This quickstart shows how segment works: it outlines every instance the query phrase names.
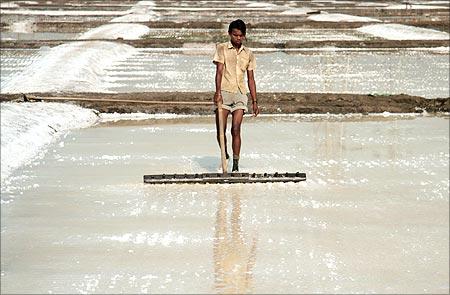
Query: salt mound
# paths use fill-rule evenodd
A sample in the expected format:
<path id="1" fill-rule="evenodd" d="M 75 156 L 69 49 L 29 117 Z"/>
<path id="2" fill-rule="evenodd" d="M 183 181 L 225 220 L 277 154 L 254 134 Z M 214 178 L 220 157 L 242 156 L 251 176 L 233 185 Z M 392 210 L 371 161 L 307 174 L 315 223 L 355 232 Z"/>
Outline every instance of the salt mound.
<path id="1" fill-rule="evenodd" d="M 22 72 L 15 75 L 2 83 L 1 92 L 6 93 L 56 92 L 66 91 L 83 92 L 105 92 L 101 78 L 105 75 L 104 70 L 114 62 L 125 59 L 135 53 L 136 49 L 129 45 L 103 41 L 78 41 L 57 46 L 52 48 L 40 59 L 26 68 Z"/>
<path id="2" fill-rule="evenodd" d="M 360 3 L 356 3 L 355 6 L 370 7 L 385 7 L 389 5 L 389 4 L 384 3 L 372 2 L 358 2 Z"/>
<path id="3" fill-rule="evenodd" d="M 398 24 L 375 24 L 361 27 L 357 29 L 357 31 L 379 37 L 391 40 L 447 40 L 450 38 L 448 33 L 435 30 L 417 27 Z"/>
<path id="4" fill-rule="evenodd" d="M 15 8 L 19 7 L 19 5 L 13 2 L 1 2 L 0 4 L 0 8 Z"/>
<path id="5" fill-rule="evenodd" d="M 308 20 L 316 21 L 329 22 L 381 22 L 380 20 L 372 18 L 356 16 L 344 14 L 337 14 L 322 13 L 320 14 L 312 15 L 308 17 Z"/>
<path id="6" fill-rule="evenodd" d="M 310 12 L 315 11 L 309 8 L 293 8 L 295 9 L 290 9 L 282 12 L 279 14 L 284 15 L 305 15 Z"/>
<path id="7" fill-rule="evenodd" d="M 153 1 L 140 1 L 133 6 L 129 11 L 128 9 L 128 14 L 112 19 L 110 22 L 147 22 L 151 20 L 157 20 L 158 14 L 152 9 L 156 6 Z"/>
<path id="8" fill-rule="evenodd" d="M 260 2 L 253 2 L 255 3 L 250 3 L 245 6 L 250 7 L 255 7 L 253 8 L 262 7 L 276 7 L 277 5 L 272 3 Z"/>
<path id="9" fill-rule="evenodd" d="M 96 123 L 99 119 L 92 110 L 69 104 L 36 102 L 38 103 L 1 103 L 1 112 L 1 174 L 2 190 L 5 181 L 15 169 L 27 163 L 44 150 L 45 146 L 54 141 L 62 132 L 75 128 L 81 128 L 90 126 Z"/>
<path id="10" fill-rule="evenodd" d="M 115 39 L 119 38 L 128 39 L 137 39 L 146 34 L 151 30 L 147 26 L 140 24 L 106 24 L 90 30 L 81 35 L 78 39 Z"/>

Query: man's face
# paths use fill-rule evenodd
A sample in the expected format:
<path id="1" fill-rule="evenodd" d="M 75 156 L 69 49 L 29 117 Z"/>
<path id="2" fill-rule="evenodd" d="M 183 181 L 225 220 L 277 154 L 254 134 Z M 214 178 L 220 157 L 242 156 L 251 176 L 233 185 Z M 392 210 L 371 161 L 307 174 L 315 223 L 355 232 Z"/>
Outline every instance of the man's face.
<path id="1" fill-rule="evenodd" d="M 242 40 L 246 37 L 242 34 L 241 30 L 237 29 L 233 28 L 235 29 L 232 29 L 231 33 L 229 33 L 230 37 L 230 40 L 233 45 L 238 47 L 242 44 Z"/>

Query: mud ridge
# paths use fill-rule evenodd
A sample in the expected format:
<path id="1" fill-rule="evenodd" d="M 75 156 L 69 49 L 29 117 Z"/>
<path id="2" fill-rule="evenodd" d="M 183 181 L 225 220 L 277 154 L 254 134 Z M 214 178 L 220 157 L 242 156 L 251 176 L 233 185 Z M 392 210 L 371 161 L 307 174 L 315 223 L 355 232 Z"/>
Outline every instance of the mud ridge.
<path id="1" fill-rule="evenodd" d="M 300 113 L 304 114 L 315 113 L 345 114 L 352 113 L 381 113 L 385 112 L 396 113 L 421 113 L 425 111 L 431 113 L 450 112 L 450 97 L 444 98 L 430 99 L 402 94 L 394 95 L 352 94 L 329 93 L 258 93 L 258 100 L 262 113 L 271 114 L 286 113 L 284 114 Z M 128 113 L 132 112 L 155 113 L 200 114 L 211 114 L 213 92 L 146 92 L 144 93 L 124 93 L 118 94 L 96 93 L 34 93 L 25 95 L 25 100 L 29 97 L 57 97 L 62 102 L 70 102 L 87 108 L 91 108 L 100 112 L 113 113 Z M 13 101 L 24 102 L 24 94 L 0 94 L 0 102 Z M 133 100 L 129 104 L 121 100 Z M 94 101 L 83 101 L 78 99 L 90 99 Z M 206 102 L 206 104 L 198 104 L 198 102 Z M 194 102 L 191 105 L 185 102 Z"/>

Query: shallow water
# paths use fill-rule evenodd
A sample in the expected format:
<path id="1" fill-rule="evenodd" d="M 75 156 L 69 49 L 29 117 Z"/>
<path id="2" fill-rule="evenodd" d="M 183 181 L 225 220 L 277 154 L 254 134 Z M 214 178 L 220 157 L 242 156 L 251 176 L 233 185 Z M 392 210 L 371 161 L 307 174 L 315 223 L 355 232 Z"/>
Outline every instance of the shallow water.
<path id="1" fill-rule="evenodd" d="M 212 91 L 214 87 L 214 66 L 210 59 L 214 50 L 211 46 L 173 49 L 136 49 L 125 45 L 98 42 L 94 43 L 70 43 L 49 49 L 45 48 L 38 50 L 2 50 L 1 71 L 2 92 L 59 91 L 90 91 L 117 92 Z M 419 49 L 378 51 L 338 50 L 329 48 L 328 50 L 308 50 L 288 52 L 256 52 L 257 64 L 255 75 L 258 91 L 267 92 L 281 92 L 383 94 L 398 94 L 402 93 L 430 98 L 449 97 L 449 65 L 448 54 L 437 51 Z M 58 75 L 59 70 L 70 74 L 64 76 Z M 56 70 L 48 71 L 48 67 L 55 67 Z M 65 58 L 70 50 L 71 58 Z M 95 56 L 87 65 L 87 59 Z M 57 79 L 62 80 L 58 83 L 53 82 Z M 84 52 L 80 47 L 87 48 Z"/>
<path id="2" fill-rule="evenodd" d="M 143 185 L 143 174 L 178 172 L 184 173 L 217 171 L 219 162 L 211 117 L 109 123 L 65 133 L 43 157 L 14 172 L 10 187 L 2 193 L 1 220 L 2 292 L 135 293 L 203 293 L 230 292 L 343 293 L 448 293 L 449 161 L 449 118 L 405 116 L 302 116 L 245 118 L 240 170 L 250 172 L 301 171 L 307 173 L 307 182 L 298 184 L 212 185 Z"/>
<path id="3" fill-rule="evenodd" d="M 264 92 L 304 92 L 357 93 L 398 94 L 402 93 L 430 98 L 449 96 L 449 67 L 448 54 L 436 54 L 412 50 L 410 51 L 364 52 L 353 51 L 349 52 L 343 51 L 300 52 L 288 53 L 278 52 L 257 54 L 257 67 L 255 74 L 258 90 Z M 168 54 L 149 49 L 139 50 L 127 59 L 117 62 L 107 69 L 107 77 L 104 78 L 109 90 L 120 92 L 163 91 L 211 91 L 214 87 L 214 67 L 211 61 L 211 56 L 199 55 L 186 55 L 174 53 Z"/>

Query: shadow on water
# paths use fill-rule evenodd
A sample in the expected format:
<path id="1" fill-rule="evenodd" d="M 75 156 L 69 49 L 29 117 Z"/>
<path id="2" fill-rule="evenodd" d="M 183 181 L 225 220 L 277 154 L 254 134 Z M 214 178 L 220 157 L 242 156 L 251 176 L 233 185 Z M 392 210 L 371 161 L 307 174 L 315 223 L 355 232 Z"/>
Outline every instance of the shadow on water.
<path id="1" fill-rule="evenodd" d="M 192 161 L 197 163 L 200 167 L 207 170 L 207 172 L 217 172 L 220 167 L 220 159 L 219 157 L 209 156 L 202 156 L 200 157 L 194 157 L 192 160 Z"/>
<path id="2" fill-rule="evenodd" d="M 252 238 L 247 238 L 242 229 L 241 210 L 241 196 L 239 191 L 234 188 L 219 188 L 216 216 L 215 235 L 213 247 L 214 273 L 215 275 L 214 288 L 217 293 L 226 294 L 235 294 L 252 293 L 252 288 L 253 270 L 256 260 L 256 254 L 257 238 L 255 233 Z M 231 206 L 231 213 L 229 210 Z"/>

